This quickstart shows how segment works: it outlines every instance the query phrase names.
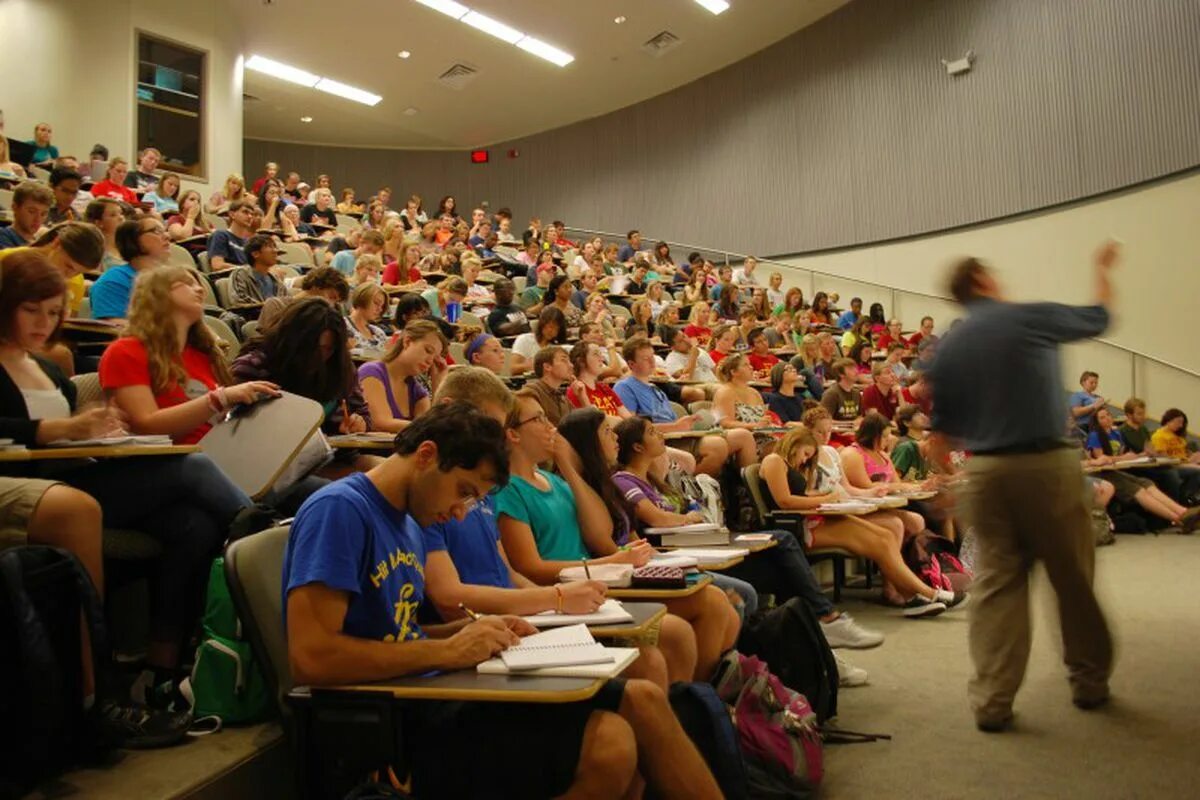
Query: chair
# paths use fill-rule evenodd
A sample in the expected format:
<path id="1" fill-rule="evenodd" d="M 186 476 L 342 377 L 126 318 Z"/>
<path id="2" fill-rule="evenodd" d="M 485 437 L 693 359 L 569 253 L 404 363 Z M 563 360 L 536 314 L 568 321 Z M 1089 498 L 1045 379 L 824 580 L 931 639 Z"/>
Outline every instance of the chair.
<path id="1" fill-rule="evenodd" d="M 461 312 L 459 319 L 459 325 L 467 327 L 476 327 L 480 329 L 485 329 L 483 321 L 478 315 L 468 312 Z"/>
<path id="2" fill-rule="evenodd" d="M 97 372 L 76 374 L 70 378 L 76 389 L 76 405 L 81 406 L 92 403 L 103 401 L 103 392 Z"/>
<path id="3" fill-rule="evenodd" d="M 279 251 L 279 263 L 290 265 L 296 264 L 311 267 L 314 263 L 312 249 L 304 242 L 279 242 L 277 246 Z"/>
<path id="4" fill-rule="evenodd" d="M 252 320 L 243 324 L 241 331 L 243 341 L 248 341 L 256 334 L 259 327 L 259 322 L 256 320 Z"/>
<path id="5" fill-rule="evenodd" d="M 780 526 L 803 539 L 801 533 L 804 518 L 800 515 L 773 512 L 768 508 L 759 475 L 760 464 L 753 464 L 743 468 L 741 472 L 743 482 L 752 500 L 761 524 L 768 526 Z M 834 569 L 833 597 L 835 603 L 840 602 L 842 589 L 845 584 L 845 558 L 858 558 L 850 551 L 840 548 L 813 548 L 805 551 L 809 561 L 832 560 Z"/>
<path id="6" fill-rule="evenodd" d="M 210 273 L 211 269 L 209 261 L 209 256 L 206 251 L 197 254 L 195 260 L 201 272 L 206 273 Z"/>
<path id="7" fill-rule="evenodd" d="M 220 313 L 221 307 L 218 305 L 217 298 L 214 292 L 212 284 L 206 275 L 193 267 L 193 272 L 197 281 L 200 285 L 205 293 L 205 297 L 206 313 Z"/>
<path id="8" fill-rule="evenodd" d="M 704 400 L 706 401 L 695 401 L 689 404 L 688 409 L 691 414 L 695 414 L 703 410 L 707 410 L 711 409 L 713 405 L 712 401 Z"/>
<path id="9" fill-rule="evenodd" d="M 31 179 L 44 183 L 48 183 L 50 178 L 50 172 L 42 167 L 34 166 L 31 165 L 26 172 Z"/>
<path id="10" fill-rule="evenodd" d="M 632 319 L 632 312 L 626 307 L 617 303 L 609 302 L 608 305 L 610 312 L 615 318 L 620 320 L 618 327 L 623 328 L 627 320 Z"/>
<path id="11" fill-rule="evenodd" d="M 215 285 L 215 290 L 218 303 L 221 308 L 227 309 L 234 305 L 231 293 L 231 287 L 232 279 L 228 277 L 217 278 Z"/>
<path id="12" fill-rule="evenodd" d="M 225 322 L 216 317 L 206 314 L 203 319 L 208 328 L 221 340 L 228 345 L 225 349 L 227 361 L 231 361 L 237 356 L 240 351 L 241 344 L 236 335 Z"/>
<path id="13" fill-rule="evenodd" d="M 228 230 L 228 222 L 224 217 L 217 215 L 205 215 L 205 219 L 209 226 L 213 230 Z"/>
<path id="14" fill-rule="evenodd" d="M 677 417 L 681 418 L 688 415 L 687 410 L 680 404 L 674 401 L 670 401 L 670 405 L 672 409 L 675 413 Z"/>
<path id="15" fill-rule="evenodd" d="M 283 718 L 288 721 L 291 714 L 286 702 L 287 693 L 293 688 L 287 654 L 286 634 L 283 628 L 282 587 L 282 566 L 289 533 L 289 527 L 275 527 L 230 543 L 226 548 L 224 567 L 231 596 L 256 659 L 261 664 L 268 687 Z"/>
<path id="16" fill-rule="evenodd" d="M 90 319 L 92 315 L 89 296 L 81 299 L 81 301 L 76 316 L 81 319 Z"/>
<path id="17" fill-rule="evenodd" d="M 0 209 L 11 209 L 13 201 L 13 197 L 14 193 L 13 190 L 7 189 L 0 189 Z"/>
<path id="18" fill-rule="evenodd" d="M 465 347 L 462 342 L 450 342 L 449 349 L 449 354 L 455 364 L 464 365 L 467 363 L 465 355 Z"/>
<path id="19" fill-rule="evenodd" d="M 336 217 L 336 230 L 343 234 L 348 233 L 360 226 L 359 221 L 352 217 L 337 212 Z"/>
<path id="20" fill-rule="evenodd" d="M 177 244 L 172 243 L 169 249 L 168 260 L 168 264 L 190 268 L 196 267 L 196 260 L 188 250 Z"/>
<path id="21" fill-rule="evenodd" d="M 515 288 L 516 295 L 519 295 L 524 292 L 527 282 L 526 276 L 522 275 L 518 275 L 511 278 Z"/>

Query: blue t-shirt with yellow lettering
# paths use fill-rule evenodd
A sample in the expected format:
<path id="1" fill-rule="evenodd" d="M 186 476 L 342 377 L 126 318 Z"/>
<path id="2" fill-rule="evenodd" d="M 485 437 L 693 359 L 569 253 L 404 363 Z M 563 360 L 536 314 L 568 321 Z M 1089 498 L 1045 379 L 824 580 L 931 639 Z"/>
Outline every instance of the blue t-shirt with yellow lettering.
<path id="1" fill-rule="evenodd" d="M 285 624 L 288 592 L 316 582 L 351 595 L 343 626 L 344 634 L 371 640 L 402 641 L 424 638 L 416 616 L 424 594 L 425 553 L 420 526 L 405 513 L 392 506 L 365 474 L 357 473 L 324 487 L 305 501 L 292 523 L 283 569 Z"/>

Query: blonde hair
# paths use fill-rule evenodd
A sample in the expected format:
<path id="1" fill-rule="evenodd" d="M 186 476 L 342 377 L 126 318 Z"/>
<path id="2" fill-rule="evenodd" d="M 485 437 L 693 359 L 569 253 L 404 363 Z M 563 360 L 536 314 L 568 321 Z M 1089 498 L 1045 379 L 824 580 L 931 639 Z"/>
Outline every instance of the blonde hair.
<path id="1" fill-rule="evenodd" d="M 406 349 L 408 345 L 431 336 L 436 337 L 443 349 L 448 348 L 449 342 L 437 322 L 426 319 L 418 319 L 408 322 L 393 343 L 382 359 L 386 363 L 393 361 Z"/>
<path id="2" fill-rule="evenodd" d="M 812 431 L 805 427 L 797 427 L 789 431 L 778 444 L 776 452 L 784 461 L 789 468 L 793 468 L 793 457 L 802 447 L 809 446 L 813 448 L 813 453 L 806 464 L 796 465 L 794 467 L 805 473 L 810 471 L 820 450 Z"/>
<path id="3" fill-rule="evenodd" d="M 741 353 L 733 353 L 724 357 L 719 363 L 716 370 L 718 378 L 723 382 L 730 382 L 733 374 L 746 358 Z"/>
<path id="4" fill-rule="evenodd" d="M 109 162 L 105 173 L 107 178 L 111 171 L 121 165 L 124 165 L 128 166 L 128 161 L 121 157 L 114 157 Z"/>
<path id="5" fill-rule="evenodd" d="M 702 306 L 706 311 L 711 310 L 708 302 L 700 301 L 692 304 L 687 320 L 690 322 L 695 322 L 698 318 L 698 311 Z"/>
<path id="6" fill-rule="evenodd" d="M 177 328 L 172 315 L 170 294 L 174 285 L 180 282 L 194 282 L 199 285 L 200 278 L 193 270 L 181 266 L 165 265 L 142 272 L 136 280 L 131 300 L 127 334 L 141 341 L 146 351 L 151 389 L 155 395 L 167 392 L 172 386 L 185 386 L 189 377 L 181 359 Z M 203 320 L 198 320 L 189 327 L 185 344 L 207 356 L 218 385 L 228 385 L 233 383 L 222 346 Z"/>
<path id="7" fill-rule="evenodd" d="M 485 403 L 492 403 L 503 409 L 506 415 L 510 413 L 515 404 L 514 395 L 501 380 L 486 368 L 474 366 L 462 366 L 449 371 L 437 389 L 433 400 L 435 404 L 457 400 L 470 403 L 478 408 Z"/>
<path id="8" fill-rule="evenodd" d="M 360 285 L 354 289 L 351 295 L 351 307 L 365 309 L 369 307 L 377 295 L 383 295 L 386 302 L 386 292 L 376 283 L 371 280 Z"/>
<path id="9" fill-rule="evenodd" d="M 244 177 L 237 173 L 231 173 L 226 178 L 222 188 L 223 194 L 229 187 L 230 183 L 236 181 L 239 188 L 236 195 L 227 195 L 226 200 L 231 202 L 235 200 L 240 199 L 246 195 L 246 189 Z"/>

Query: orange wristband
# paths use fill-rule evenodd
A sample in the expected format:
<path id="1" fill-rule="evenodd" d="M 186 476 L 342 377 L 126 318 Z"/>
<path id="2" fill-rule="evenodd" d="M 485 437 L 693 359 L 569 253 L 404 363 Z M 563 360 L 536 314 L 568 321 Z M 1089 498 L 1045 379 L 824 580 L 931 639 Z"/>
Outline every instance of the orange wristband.
<path id="1" fill-rule="evenodd" d="M 563 614 L 564 596 L 561 585 L 557 584 L 554 586 L 556 593 L 556 614 Z"/>

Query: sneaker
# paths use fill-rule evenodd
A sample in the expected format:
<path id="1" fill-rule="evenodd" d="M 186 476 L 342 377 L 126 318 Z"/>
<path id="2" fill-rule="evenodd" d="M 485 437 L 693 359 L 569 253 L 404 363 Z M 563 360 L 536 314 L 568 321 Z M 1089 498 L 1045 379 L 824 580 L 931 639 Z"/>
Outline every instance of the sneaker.
<path id="1" fill-rule="evenodd" d="M 869 681 L 869 677 L 867 671 L 851 664 L 835 654 L 835 660 L 839 674 L 839 687 L 844 688 L 857 687 L 867 685 Z"/>
<path id="2" fill-rule="evenodd" d="M 943 603 L 947 609 L 956 608 L 965 608 L 968 601 L 968 595 L 964 592 L 956 592 L 940 589 L 936 593 L 936 600 Z"/>
<path id="3" fill-rule="evenodd" d="M 994 719 L 990 718 L 976 717 L 976 723 L 977 729 L 986 733 L 1001 733 L 1010 729 L 1013 725 L 1014 718 L 1011 713 L 1006 716 Z"/>
<path id="4" fill-rule="evenodd" d="M 182 741 L 187 734 L 192 720 L 190 711 L 182 712 L 158 711 L 141 706 L 125 705 L 110 701 L 100 708 L 100 724 L 106 736 L 110 737 L 117 746 L 130 749 L 150 749 L 170 746 Z"/>
<path id="5" fill-rule="evenodd" d="M 181 691 L 180 684 L 174 681 L 165 681 L 146 691 L 146 707 L 153 710 L 172 713 L 179 712 L 186 712 L 190 715 L 192 708 L 192 702 Z"/>
<path id="6" fill-rule="evenodd" d="M 902 613 L 904 617 L 913 618 L 933 617 L 941 614 L 947 610 L 947 606 L 943 602 L 926 598 L 920 595 L 916 595 L 904 605 Z"/>
<path id="7" fill-rule="evenodd" d="M 884 634 L 866 629 L 857 624 L 850 614 L 843 612 L 836 618 L 828 622 L 820 621 L 821 629 L 830 648 L 866 649 L 880 645 L 884 640 Z"/>

